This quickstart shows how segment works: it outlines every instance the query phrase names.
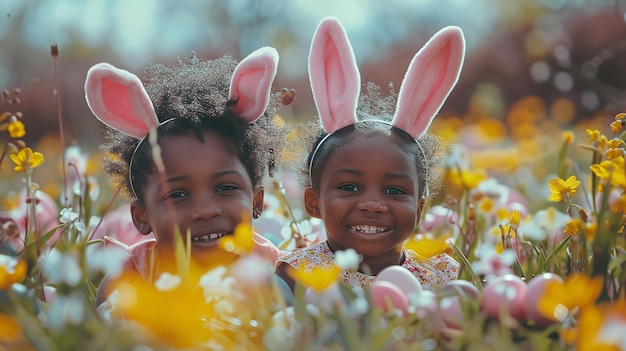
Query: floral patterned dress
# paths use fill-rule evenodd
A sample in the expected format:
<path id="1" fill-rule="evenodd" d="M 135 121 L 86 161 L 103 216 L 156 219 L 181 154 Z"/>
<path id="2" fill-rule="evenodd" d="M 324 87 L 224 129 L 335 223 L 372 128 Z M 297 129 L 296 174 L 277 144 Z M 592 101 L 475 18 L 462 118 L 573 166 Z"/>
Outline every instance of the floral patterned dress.
<path id="1" fill-rule="evenodd" d="M 402 248 L 405 259 L 402 265 L 417 277 L 420 282 L 425 289 L 434 290 L 434 286 L 443 286 L 448 282 L 457 279 L 459 263 L 446 253 L 427 258 L 418 255 L 413 251 Z M 334 265 L 334 254 L 330 249 L 326 241 L 323 241 L 308 247 L 292 252 L 285 252 L 281 253 L 276 261 L 277 266 L 283 262 L 298 269 L 310 269 L 314 267 L 324 267 Z M 375 279 L 375 276 L 371 276 L 360 272 L 352 272 L 344 270 L 341 275 L 343 282 L 352 287 L 368 288 Z"/>

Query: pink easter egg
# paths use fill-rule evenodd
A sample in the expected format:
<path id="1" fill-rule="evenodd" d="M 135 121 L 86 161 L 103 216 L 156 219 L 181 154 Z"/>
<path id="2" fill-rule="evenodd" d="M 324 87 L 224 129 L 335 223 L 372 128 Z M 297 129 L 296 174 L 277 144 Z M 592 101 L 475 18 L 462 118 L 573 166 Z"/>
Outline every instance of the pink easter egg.
<path id="1" fill-rule="evenodd" d="M 402 291 L 408 299 L 411 294 L 416 294 L 423 290 L 423 288 L 415 275 L 405 268 L 401 266 L 394 265 L 385 268 L 376 276 L 375 281 L 384 281 L 392 283 Z"/>
<path id="2" fill-rule="evenodd" d="M 492 279 L 488 281 L 482 292 L 481 305 L 481 309 L 489 316 L 496 319 L 499 319 L 501 311 L 520 321 L 526 318 L 526 312 L 524 303 L 527 287 L 526 283 L 518 276 L 511 274 L 506 274 Z"/>
<path id="3" fill-rule="evenodd" d="M 438 295 L 443 296 L 458 296 L 465 299 L 477 299 L 480 293 L 478 289 L 475 285 L 470 282 L 466 280 L 459 279 L 447 283 L 439 290 Z"/>
<path id="4" fill-rule="evenodd" d="M 552 316 L 546 316 L 538 309 L 538 301 L 543 295 L 548 284 L 555 281 L 563 283 L 563 279 L 559 275 L 552 273 L 543 273 L 532 278 L 527 285 L 527 289 L 524 304 L 529 319 L 535 322 L 538 326 L 545 327 L 550 325 L 558 321 Z"/>
<path id="5" fill-rule="evenodd" d="M 460 329 L 460 323 L 464 317 L 459 297 L 457 296 L 453 296 L 451 297 L 445 297 L 440 301 L 439 306 L 439 315 L 444 324 L 449 328 L 456 329 Z"/>
<path id="6" fill-rule="evenodd" d="M 403 315 L 407 315 L 409 303 L 407 298 L 403 292 L 396 285 L 386 281 L 374 281 L 370 287 L 371 299 L 374 307 L 382 308 L 385 314 L 395 311 L 390 309 L 389 302 L 391 303 L 391 307 L 402 312 Z"/>

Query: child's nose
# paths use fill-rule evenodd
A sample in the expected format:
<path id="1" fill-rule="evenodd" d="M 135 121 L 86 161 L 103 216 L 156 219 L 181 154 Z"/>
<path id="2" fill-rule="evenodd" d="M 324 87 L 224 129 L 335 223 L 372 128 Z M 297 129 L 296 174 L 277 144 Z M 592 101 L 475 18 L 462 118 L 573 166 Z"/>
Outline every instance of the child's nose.
<path id="1" fill-rule="evenodd" d="M 387 205 L 379 201 L 375 200 L 363 200 L 359 202 L 358 207 L 359 210 L 365 210 L 371 212 L 378 212 L 385 213 L 389 210 L 388 209 Z"/>
<path id="2" fill-rule="evenodd" d="M 222 215 L 222 210 L 218 204 L 213 201 L 200 201 L 192 211 L 191 218 L 195 220 L 206 220 Z"/>

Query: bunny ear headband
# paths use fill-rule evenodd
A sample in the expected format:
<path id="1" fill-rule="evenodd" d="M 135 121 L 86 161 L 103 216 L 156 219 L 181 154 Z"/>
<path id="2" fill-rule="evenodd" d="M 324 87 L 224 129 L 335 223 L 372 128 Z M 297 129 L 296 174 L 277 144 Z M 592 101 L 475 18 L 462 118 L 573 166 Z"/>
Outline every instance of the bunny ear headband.
<path id="1" fill-rule="evenodd" d="M 85 94 L 88 105 L 92 112 L 101 122 L 118 131 L 140 140 L 136 148 L 135 153 L 150 132 L 173 119 L 159 122 L 150 99 L 138 77 L 129 72 L 115 67 L 107 63 L 99 63 L 90 68 L 87 74 L 85 85 Z M 234 113 L 245 119 L 248 123 L 252 123 L 262 116 L 268 106 L 272 83 L 276 74 L 279 57 L 276 49 L 269 47 L 262 47 L 249 55 L 237 65 L 231 79 L 229 94 L 229 100 L 237 102 L 230 108 Z M 136 197 L 130 172 L 134 157 L 134 152 L 129 165 L 129 176 L 131 180 L 131 189 Z"/>
<path id="2" fill-rule="evenodd" d="M 403 130 L 416 139 L 424 134 L 458 80 L 464 59 L 465 41 L 461 28 L 450 26 L 442 29 L 431 38 L 415 55 L 409 65 L 400 89 L 395 112 L 391 125 Z M 309 57 L 309 77 L 314 99 L 322 126 L 327 136 L 319 142 L 312 155 L 309 167 L 309 176 L 316 153 L 327 137 L 336 131 L 346 126 L 357 123 L 356 111 L 361 85 L 360 76 L 353 50 L 342 25 L 336 18 L 327 17 L 320 22 L 313 37 Z"/>

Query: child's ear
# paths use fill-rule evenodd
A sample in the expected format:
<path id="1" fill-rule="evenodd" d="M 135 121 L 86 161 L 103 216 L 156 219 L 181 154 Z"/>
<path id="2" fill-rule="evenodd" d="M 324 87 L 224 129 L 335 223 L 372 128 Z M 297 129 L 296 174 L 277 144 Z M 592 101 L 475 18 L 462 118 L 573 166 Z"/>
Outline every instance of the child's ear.
<path id="1" fill-rule="evenodd" d="M 137 229 L 141 234 L 146 235 L 152 232 L 152 230 L 148 221 L 145 209 L 141 206 L 137 200 L 135 200 L 130 204 L 131 215 L 133 223 Z"/>
<path id="2" fill-rule="evenodd" d="M 425 204 L 426 198 L 424 197 L 422 197 L 419 202 L 418 207 L 416 213 L 416 221 L 415 225 L 416 227 L 418 226 L 420 222 L 423 209 Z"/>
<path id="3" fill-rule="evenodd" d="M 264 189 L 265 188 L 261 187 L 259 189 L 254 192 L 253 199 L 253 217 L 255 213 L 260 216 L 264 209 Z"/>
<path id="4" fill-rule="evenodd" d="M 321 218 L 321 215 L 319 207 L 319 198 L 316 192 L 311 188 L 306 188 L 304 194 L 304 200 L 305 208 L 308 214 L 313 217 L 317 218 Z"/>

